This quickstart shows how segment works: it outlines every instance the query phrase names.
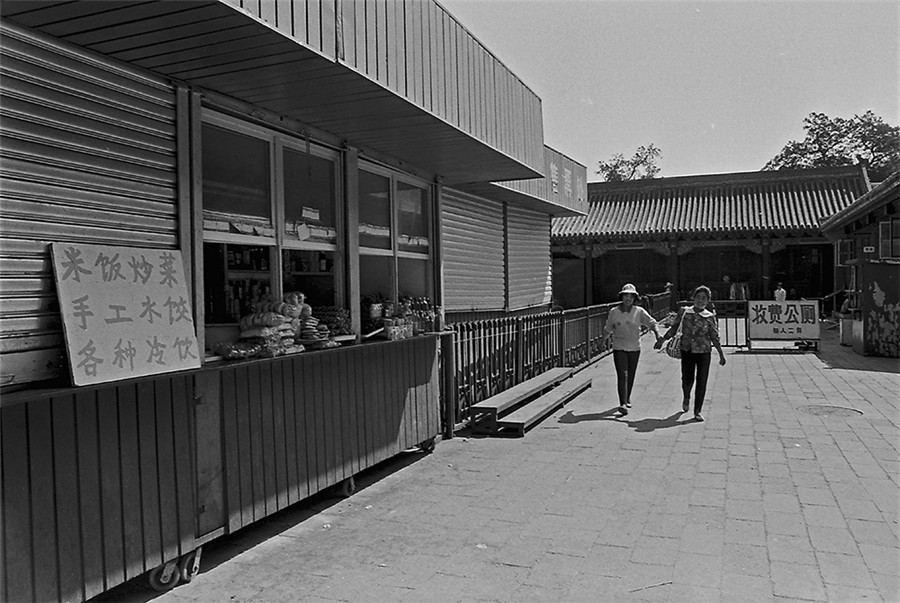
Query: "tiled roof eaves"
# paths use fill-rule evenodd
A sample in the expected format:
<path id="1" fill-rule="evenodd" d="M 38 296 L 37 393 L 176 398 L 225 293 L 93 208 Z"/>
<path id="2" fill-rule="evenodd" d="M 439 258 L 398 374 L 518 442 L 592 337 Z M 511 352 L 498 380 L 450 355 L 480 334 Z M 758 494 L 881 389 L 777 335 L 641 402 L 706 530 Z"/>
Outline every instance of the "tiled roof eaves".
<path id="1" fill-rule="evenodd" d="M 858 197 L 849 204 L 831 213 L 819 221 L 819 228 L 823 231 L 830 231 L 843 226 L 869 211 L 872 206 L 877 206 L 887 196 L 891 194 L 892 190 L 900 188 L 900 170 L 888 176 L 885 180 L 875 186 L 869 191 Z"/>
<path id="2" fill-rule="evenodd" d="M 589 213 L 585 220 L 565 219 L 555 220 L 552 235 L 554 239 L 615 238 L 672 238 L 681 237 L 743 235 L 754 232 L 789 233 L 817 231 L 819 220 L 846 207 L 865 184 L 856 167 L 808 170 L 788 173 L 774 172 L 651 180 L 634 185 L 630 183 L 601 183 L 589 186 Z"/>

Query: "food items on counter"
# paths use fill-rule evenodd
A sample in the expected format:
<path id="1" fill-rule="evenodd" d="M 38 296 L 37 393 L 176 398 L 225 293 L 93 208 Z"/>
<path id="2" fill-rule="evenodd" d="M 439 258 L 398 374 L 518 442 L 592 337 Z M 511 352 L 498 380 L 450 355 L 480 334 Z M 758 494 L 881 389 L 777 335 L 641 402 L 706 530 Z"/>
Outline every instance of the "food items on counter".
<path id="1" fill-rule="evenodd" d="M 255 357 L 268 358 L 300 352 L 310 349 L 327 349 L 340 345 L 331 339 L 331 331 L 328 325 L 313 315 L 313 308 L 305 303 L 305 296 L 299 292 L 287 292 L 280 301 L 265 301 L 256 305 L 253 313 L 242 317 L 239 322 L 241 333 L 238 341 L 218 343 L 213 348 L 213 352 L 227 359 L 241 359 Z M 328 313 L 333 322 L 349 330 L 349 313 L 339 308 L 333 308 Z"/>
<path id="2" fill-rule="evenodd" d="M 353 334 L 349 310 L 336 306 L 323 306 L 313 308 L 313 314 L 320 320 L 320 326 L 325 325 L 333 336 L 349 335 Z"/>

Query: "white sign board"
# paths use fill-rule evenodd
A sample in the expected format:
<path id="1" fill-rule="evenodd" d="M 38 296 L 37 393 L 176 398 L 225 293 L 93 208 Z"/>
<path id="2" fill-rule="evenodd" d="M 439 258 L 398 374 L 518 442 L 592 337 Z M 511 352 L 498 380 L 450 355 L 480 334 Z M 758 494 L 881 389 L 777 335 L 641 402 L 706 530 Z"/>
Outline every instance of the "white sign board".
<path id="1" fill-rule="evenodd" d="M 781 339 L 798 340 L 820 340 L 820 330 L 818 301 L 790 300 L 781 302 L 770 300 L 750 300 L 748 304 L 748 338 L 752 340 L 777 340 Z"/>
<path id="2" fill-rule="evenodd" d="M 200 367 L 198 346 L 180 251 L 62 243 L 52 243 L 53 265 L 71 372 L 74 385 L 85 385 Z"/>

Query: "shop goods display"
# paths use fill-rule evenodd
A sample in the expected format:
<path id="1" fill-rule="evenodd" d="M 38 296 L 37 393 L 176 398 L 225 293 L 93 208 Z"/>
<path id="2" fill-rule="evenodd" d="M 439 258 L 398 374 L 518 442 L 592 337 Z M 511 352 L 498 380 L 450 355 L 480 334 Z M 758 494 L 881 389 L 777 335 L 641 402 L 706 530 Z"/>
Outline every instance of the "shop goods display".
<path id="1" fill-rule="evenodd" d="M 312 307 L 305 303 L 305 296 L 298 292 L 289 292 L 284 295 L 281 301 L 259 303 L 252 314 L 245 315 L 240 320 L 240 338 L 234 342 L 222 342 L 213 347 L 214 352 L 226 359 L 241 359 L 255 357 L 265 358 L 297 353 L 310 349 L 325 349 L 338 346 L 337 342 L 331 341 L 328 326 L 320 323 L 319 319 L 312 315 Z"/>
<path id="2" fill-rule="evenodd" d="M 321 306 L 313 308 L 313 313 L 319 319 L 320 323 L 325 325 L 333 336 L 338 336 L 353 335 L 349 310 L 336 306 Z"/>
<path id="3" fill-rule="evenodd" d="M 402 297 L 399 302 L 388 300 L 372 298 L 366 298 L 363 302 L 362 314 L 363 320 L 363 331 L 366 337 L 378 337 L 391 340 L 403 339 L 436 330 L 436 324 L 437 310 L 432 304 L 430 299 L 426 297 Z"/>

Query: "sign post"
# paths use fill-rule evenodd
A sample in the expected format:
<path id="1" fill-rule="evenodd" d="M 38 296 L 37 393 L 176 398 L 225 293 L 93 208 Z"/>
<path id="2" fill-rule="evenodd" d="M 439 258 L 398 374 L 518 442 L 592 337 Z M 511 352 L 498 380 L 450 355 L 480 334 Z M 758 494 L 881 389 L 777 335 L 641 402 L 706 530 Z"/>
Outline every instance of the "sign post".
<path id="1" fill-rule="evenodd" d="M 181 252 L 176 250 L 147 249 L 66 243 L 52 243 L 53 265 L 73 385 L 86 385 L 200 367 L 200 358 Z"/>
<path id="2" fill-rule="evenodd" d="M 765 341 L 778 340 L 801 341 L 806 344 L 813 342 L 817 350 L 820 337 L 819 308 L 817 300 L 788 300 L 780 302 L 771 300 L 752 300 L 748 302 L 747 333 L 748 349 L 752 349 L 752 341 Z"/>

